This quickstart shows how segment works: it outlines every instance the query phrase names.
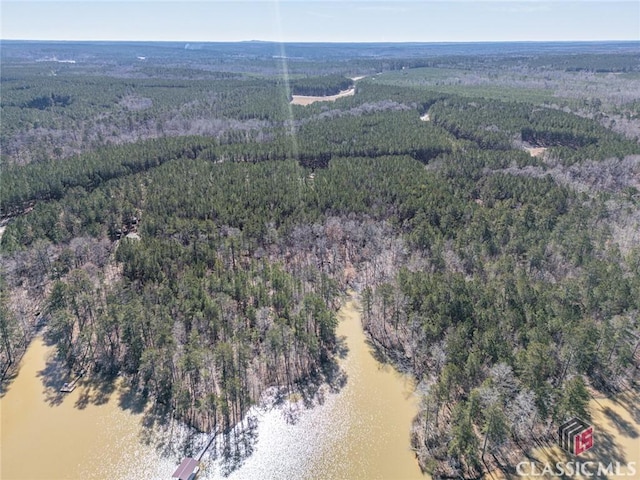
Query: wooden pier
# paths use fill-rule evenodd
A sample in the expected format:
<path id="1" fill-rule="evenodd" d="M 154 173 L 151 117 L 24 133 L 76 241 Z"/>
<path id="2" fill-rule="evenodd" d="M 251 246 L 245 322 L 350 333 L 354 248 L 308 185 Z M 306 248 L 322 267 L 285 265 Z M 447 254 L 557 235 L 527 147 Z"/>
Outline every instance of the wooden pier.
<path id="1" fill-rule="evenodd" d="M 172 476 L 172 478 L 175 478 L 179 480 L 194 480 L 199 470 L 199 462 L 193 458 L 187 457 L 181 463 L 176 470 Z"/>
<path id="2" fill-rule="evenodd" d="M 70 382 L 65 382 L 59 391 L 62 393 L 69 393 L 73 392 L 77 385 L 77 384 L 84 374 L 85 372 L 86 371 L 82 370 L 75 379 Z"/>
<path id="3" fill-rule="evenodd" d="M 64 383 L 62 387 L 61 387 L 59 391 L 62 393 L 72 393 L 76 386 L 76 381 L 74 381 L 70 383 Z"/>
<path id="4" fill-rule="evenodd" d="M 202 448 L 194 458 L 186 457 L 177 468 L 172 477 L 181 480 L 194 480 L 199 470 L 202 458 L 216 438 L 218 431 L 217 430 L 211 434 Z"/>

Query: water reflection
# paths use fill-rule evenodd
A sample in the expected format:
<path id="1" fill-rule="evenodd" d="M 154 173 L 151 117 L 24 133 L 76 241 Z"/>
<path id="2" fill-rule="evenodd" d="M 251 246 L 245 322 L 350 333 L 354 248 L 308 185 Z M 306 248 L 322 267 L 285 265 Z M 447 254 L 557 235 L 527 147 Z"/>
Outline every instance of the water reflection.
<path id="1" fill-rule="evenodd" d="M 263 408 L 254 408 L 237 429 L 219 438 L 216 445 L 204 457 L 201 479 L 268 479 L 297 478 L 301 479 L 420 478 L 420 472 L 409 443 L 411 421 L 417 410 L 417 403 L 412 394 L 413 386 L 409 380 L 373 358 L 366 343 L 355 301 L 350 301 L 340 311 L 338 362 L 330 385 L 311 385 L 295 402 L 283 401 L 281 396 L 273 395 Z M 144 400 L 120 383 L 82 384 L 70 394 L 60 394 L 60 367 L 53 357 L 53 350 L 37 337 L 25 354 L 19 374 L 0 401 L 1 425 L 0 478 L 5 479 L 168 479 L 185 454 L 194 455 L 206 441 L 206 436 L 196 434 L 168 419 L 166 414 L 145 408 Z"/>
<path id="2" fill-rule="evenodd" d="M 70 394 L 60 394 L 59 389 L 62 384 L 52 348 L 46 345 L 41 338 L 36 338 L 25 354 L 19 373 L 0 402 L 1 424 L 0 440 L 1 448 L 0 477 L 4 480 L 23 479 L 27 480 L 86 479 L 165 479 L 170 478 L 180 454 L 178 450 L 184 447 L 189 432 L 163 420 L 163 429 L 142 429 L 142 422 L 148 415 L 135 411 L 140 407 L 131 402 L 134 411 L 121 409 L 124 391 L 119 384 L 104 385 L 97 389 L 95 385 L 80 385 Z M 164 456 L 157 450 L 158 442 L 175 438 L 176 442 Z"/>
<path id="3" fill-rule="evenodd" d="M 246 458 L 240 467 L 228 475 L 230 479 L 258 478 L 263 479 L 293 478 L 308 479 L 400 479 L 423 478 L 410 446 L 410 426 L 418 407 L 411 380 L 373 358 L 361 326 L 357 303 L 351 300 L 340 311 L 341 320 L 337 332 L 340 344 L 338 383 L 333 388 L 326 386 L 319 390 L 314 408 L 308 409 L 304 402 L 271 405 L 264 409 L 251 411 L 257 420 L 257 439 L 250 457 Z M 221 465 L 222 460 L 214 459 L 204 473 L 205 478 L 216 479 L 227 473 Z"/>

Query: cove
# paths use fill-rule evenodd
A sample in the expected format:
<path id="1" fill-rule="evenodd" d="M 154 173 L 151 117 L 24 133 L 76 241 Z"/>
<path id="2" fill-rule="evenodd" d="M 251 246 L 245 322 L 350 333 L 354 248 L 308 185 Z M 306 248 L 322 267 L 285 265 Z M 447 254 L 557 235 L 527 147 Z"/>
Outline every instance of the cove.
<path id="1" fill-rule="evenodd" d="M 345 351 L 338 362 L 346 377 L 346 384 L 336 393 L 327 393 L 322 403 L 310 409 L 303 407 L 275 408 L 257 413 L 257 439 L 252 454 L 228 477 L 235 480 L 258 478 L 263 479 L 291 478 L 315 480 L 389 479 L 396 480 L 430 478 L 422 475 L 410 444 L 411 423 L 418 410 L 418 401 L 411 378 L 398 372 L 391 366 L 378 362 L 374 357 L 362 327 L 358 301 L 351 295 L 338 313 L 339 321 L 336 334 Z M 220 478 L 220 470 L 214 466 L 216 473 L 208 471 L 206 478 Z"/>
<path id="2" fill-rule="evenodd" d="M 318 479 L 424 479 L 410 446 L 410 430 L 418 405 L 411 379 L 375 359 L 362 329 L 358 302 L 350 296 L 338 314 L 340 320 L 336 332 L 344 351 L 338 363 L 347 381 L 336 393 L 327 391 L 322 402 L 313 408 L 292 405 L 264 410 L 256 409 L 256 431 L 251 453 L 231 470 L 224 470 L 214 456 L 205 455 L 199 479 L 258 479 L 285 478 Z M 1 430 L 1 479 L 12 479 L 170 479 L 182 455 L 174 449 L 168 452 L 158 446 L 168 441 L 143 428 L 144 415 L 122 407 L 122 396 L 118 389 L 102 394 L 82 385 L 69 394 L 60 395 L 50 382 L 54 351 L 37 336 L 23 357 L 19 373 L 0 402 Z"/>
<path id="3" fill-rule="evenodd" d="M 3 480 L 112 479 L 170 479 L 175 460 L 159 455 L 154 445 L 158 439 L 149 442 L 141 423 L 144 416 L 120 407 L 121 397 L 116 386 L 114 391 L 98 392 L 85 386 L 79 386 L 71 393 L 62 395 L 51 381 L 56 375 L 51 371 L 57 368 L 53 359 L 55 348 L 45 345 L 41 337 L 36 336 L 23 357 L 19 373 L 0 402 L 0 476 Z"/>

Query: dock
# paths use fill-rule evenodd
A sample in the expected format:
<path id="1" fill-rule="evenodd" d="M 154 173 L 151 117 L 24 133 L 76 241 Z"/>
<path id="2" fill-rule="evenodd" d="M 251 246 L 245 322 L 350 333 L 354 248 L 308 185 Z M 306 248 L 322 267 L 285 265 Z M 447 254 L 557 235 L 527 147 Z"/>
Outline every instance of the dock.
<path id="1" fill-rule="evenodd" d="M 217 427 L 216 429 L 209 437 L 207 441 L 204 445 L 203 447 L 195 457 L 198 461 L 201 461 L 203 456 L 210 447 L 213 442 L 217 436 L 218 432 L 218 431 Z"/>
<path id="2" fill-rule="evenodd" d="M 77 384 L 84 374 L 85 372 L 86 371 L 82 370 L 75 379 L 70 382 L 65 382 L 59 391 L 62 393 L 69 393 L 73 392 L 77 385 Z"/>
<path id="3" fill-rule="evenodd" d="M 76 386 L 76 381 L 72 381 L 74 382 L 68 383 L 65 382 L 59 391 L 62 393 L 69 393 L 73 392 Z"/>
<path id="4" fill-rule="evenodd" d="M 216 429 L 209 437 L 202 448 L 195 457 L 186 457 L 177 468 L 172 477 L 181 480 L 194 480 L 199 470 L 202 458 L 217 436 L 218 430 Z"/>
<path id="5" fill-rule="evenodd" d="M 199 470 L 199 462 L 193 458 L 188 457 L 183 460 L 174 473 L 171 477 L 180 480 L 194 480 Z"/>

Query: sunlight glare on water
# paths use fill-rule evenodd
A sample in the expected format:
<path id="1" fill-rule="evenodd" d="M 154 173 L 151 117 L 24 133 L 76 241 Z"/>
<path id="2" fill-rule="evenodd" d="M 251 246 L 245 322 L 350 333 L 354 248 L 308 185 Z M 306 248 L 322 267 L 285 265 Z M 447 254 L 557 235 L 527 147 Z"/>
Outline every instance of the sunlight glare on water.
<path id="1" fill-rule="evenodd" d="M 400 479 L 421 478 L 418 466 L 410 447 L 409 436 L 411 421 L 418 408 L 411 382 L 388 366 L 381 365 L 372 357 L 362 329 L 356 303 L 351 299 L 341 310 L 337 336 L 343 339 L 348 351 L 339 364 L 346 374 L 346 384 L 336 393 L 323 385 L 315 407 L 310 409 L 298 403 L 251 409 L 250 416 L 256 419 L 246 430 L 246 446 L 225 462 L 210 459 L 222 450 L 220 446 L 205 455 L 199 479 L 348 479 Z M 185 450 L 196 452 L 207 436 L 190 434 L 183 426 L 161 420 L 151 429 L 143 428 L 142 423 L 155 419 L 133 407 L 116 384 L 113 391 L 99 392 L 80 386 L 72 393 L 61 396 L 54 387 L 55 363 L 51 361 L 54 350 L 37 337 L 25 354 L 19 374 L 0 401 L 1 431 L 1 465 L 0 476 L 3 480 L 110 479 L 170 479 Z"/>
<path id="2" fill-rule="evenodd" d="M 51 360 L 55 350 L 45 344 L 39 336 L 32 343 L 23 357 L 18 377 L 9 385 L 7 393 L 0 400 L 1 431 L 0 435 L 0 476 L 3 480 L 112 479 L 169 479 L 175 468 L 178 454 L 174 452 L 161 456 L 155 446 L 163 439 L 161 435 L 148 444 L 144 443 L 145 431 L 140 424 L 144 416 L 121 408 L 119 401 L 121 397 L 117 389 L 102 396 L 81 386 L 69 394 L 60 395 L 55 387 L 56 365 Z M 186 432 L 176 427 L 173 432 L 178 439 Z"/>
<path id="3" fill-rule="evenodd" d="M 339 362 L 346 375 L 346 385 L 337 393 L 326 391 L 323 402 L 311 409 L 298 405 L 282 408 L 274 408 L 260 412 L 254 451 L 229 478 L 234 480 L 258 478 L 263 479 L 296 478 L 313 480 L 336 479 L 410 479 L 429 478 L 422 475 L 410 446 L 410 427 L 418 407 L 411 380 L 388 366 L 380 364 L 372 356 L 362 328 L 356 302 L 350 299 L 339 312 L 340 322 L 337 331 L 338 337 L 344 339 L 348 351 L 346 357 Z M 206 479 L 222 478 L 220 465 L 213 464 L 208 470 Z"/>

